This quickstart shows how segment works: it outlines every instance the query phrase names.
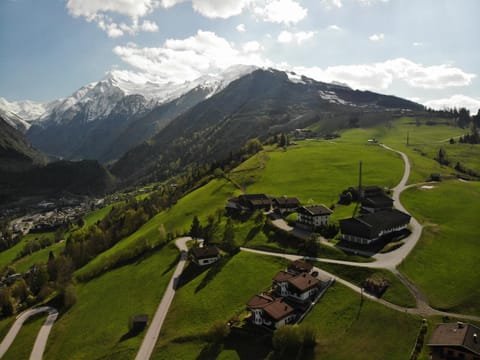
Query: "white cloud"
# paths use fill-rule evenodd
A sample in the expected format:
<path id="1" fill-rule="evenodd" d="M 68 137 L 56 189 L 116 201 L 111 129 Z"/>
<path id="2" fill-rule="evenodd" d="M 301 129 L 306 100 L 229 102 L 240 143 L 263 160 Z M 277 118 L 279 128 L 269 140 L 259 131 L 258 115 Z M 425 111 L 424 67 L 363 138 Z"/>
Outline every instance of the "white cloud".
<path id="1" fill-rule="evenodd" d="M 260 51 L 262 47 L 261 46 L 259 42 L 255 41 L 249 41 L 242 46 L 242 48 L 245 53 L 249 53 L 256 52 Z"/>
<path id="2" fill-rule="evenodd" d="M 374 41 L 379 41 L 384 40 L 384 36 L 385 37 L 383 33 L 378 33 L 380 34 L 371 34 L 373 35 L 369 36 L 369 40 Z"/>
<path id="3" fill-rule="evenodd" d="M 280 43 L 289 43 L 293 41 L 294 41 L 299 45 L 308 40 L 312 38 L 316 33 L 317 32 L 312 31 L 306 32 L 302 31 L 293 33 L 293 32 L 288 31 L 284 30 L 277 37 L 277 41 Z"/>
<path id="4" fill-rule="evenodd" d="M 239 32 L 246 32 L 246 28 L 244 24 L 240 24 L 236 26 L 236 30 Z"/>
<path id="5" fill-rule="evenodd" d="M 344 65 L 327 67 L 325 70 L 317 67 L 293 67 L 294 71 L 321 81 L 330 82 L 335 81 L 347 83 L 354 88 L 376 90 L 384 90 L 390 87 L 394 81 L 400 81 L 406 83 L 413 88 L 436 89 L 443 89 L 451 87 L 466 86 L 470 84 L 475 74 L 465 72 L 458 68 L 443 64 L 439 65 L 427 66 L 422 65 L 403 58 L 399 58 L 383 62 L 370 64 Z"/>
<path id="6" fill-rule="evenodd" d="M 333 31 L 340 31 L 343 29 L 339 26 L 334 24 L 329 26 L 328 25 L 327 29 Z"/>
<path id="7" fill-rule="evenodd" d="M 266 4 L 262 7 L 258 6 L 254 8 L 254 13 L 261 17 L 264 21 L 268 22 L 277 23 L 282 23 L 288 25 L 297 23 L 302 20 L 307 16 L 308 10 L 300 5 L 297 1 L 291 0 L 266 0 Z"/>
<path id="8" fill-rule="evenodd" d="M 155 22 L 147 20 L 145 20 L 140 27 L 141 30 L 145 32 L 157 32 L 159 28 L 158 29 L 158 25 Z"/>
<path id="9" fill-rule="evenodd" d="M 157 82 L 170 82 L 179 83 L 195 79 L 205 74 L 217 72 L 237 64 L 264 66 L 269 66 L 273 64 L 259 55 L 261 48 L 260 43 L 254 42 L 247 43 L 241 48 L 237 48 L 226 40 L 212 32 L 199 30 L 195 35 L 184 39 L 167 39 L 162 47 L 140 47 L 133 43 L 115 47 L 113 51 L 124 61 L 138 70 L 137 76 L 143 76 Z"/>
<path id="10" fill-rule="evenodd" d="M 357 0 L 360 4 L 366 6 L 371 6 L 380 3 L 387 3 L 390 1 L 388 0 Z"/>
<path id="11" fill-rule="evenodd" d="M 411 44 L 415 47 L 419 47 L 423 46 L 423 43 L 421 42 L 414 42 Z"/>
<path id="12" fill-rule="evenodd" d="M 326 8 L 328 9 L 337 8 L 341 8 L 343 5 L 342 0 L 321 0 L 322 5 Z"/>
<path id="13" fill-rule="evenodd" d="M 229 17 L 241 14 L 243 10 L 252 0 L 191 0 L 194 10 L 198 12 L 204 16 L 211 18 L 229 18 Z"/>
<path id="14" fill-rule="evenodd" d="M 480 98 L 473 98 L 468 96 L 456 94 L 448 98 L 437 99 L 424 102 L 424 105 L 431 108 L 441 110 L 447 108 L 459 108 L 463 107 L 469 109 L 471 114 L 477 114 L 477 112 L 480 108 Z"/>

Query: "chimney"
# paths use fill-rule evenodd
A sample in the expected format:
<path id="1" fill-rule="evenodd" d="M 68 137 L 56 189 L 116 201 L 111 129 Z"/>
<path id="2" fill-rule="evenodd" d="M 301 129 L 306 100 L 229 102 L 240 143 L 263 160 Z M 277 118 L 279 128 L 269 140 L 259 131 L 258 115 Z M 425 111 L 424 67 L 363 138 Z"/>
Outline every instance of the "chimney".
<path id="1" fill-rule="evenodd" d="M 458 320 L 457 325 L 458 329 L 463 329 L 464 327 L 464 323 L 459 321 Z"/>

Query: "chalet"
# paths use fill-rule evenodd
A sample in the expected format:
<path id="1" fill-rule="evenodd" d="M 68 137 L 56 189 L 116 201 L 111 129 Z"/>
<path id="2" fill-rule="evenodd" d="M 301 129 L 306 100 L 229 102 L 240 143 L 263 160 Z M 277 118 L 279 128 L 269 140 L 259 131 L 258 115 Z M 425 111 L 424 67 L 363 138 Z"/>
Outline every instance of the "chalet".
<path id="1" fill-rule="evenodd" d="M 433 331 L 428 344 L 431 351 L 431 360 L 454 360 L 458 359 L 467 360 L 480 360 L 480 328 L 470 324 L 460 322 L 456 323 L 448 323 L 438 324 Z"/>
<path id="2" fill-rule="evenodd" d="M 300 260 L 295 260 L 288 265 L 288 271 L 296 274 L 303 273 L 310 273 L 313 268 L 313 265 L 304 261 Z"/>
<path id="3" fill-rule="evenodd" d="M 285 213 L 292 212 L 296 211 L 300 206 L 300 202 L 297 198 L 293 197 L 287 197 L 283 197 L 273 198 L 272 203 L 274 209 L 278 209 L 281 213 Z"/>
<path id="4" fill-rule="evenodd" d="M 365 212 L 371 213 L 383 210 L 393 209 L 393 200 L 388 195 L 381 193 L 383 194 L 378 194 L 373 196 L 365 197 L 361 200 L 362 210 Z"/>
<path id="5" fill-rule="evenodd" d="M 220 254 L 218 248 L 214 246 L 208 246 L 204 247 L 193 247 L 190 253 L 192 261 L 196 264 L 200 266 L 205 266 L 214 263 L 220 259 Z"/>
<path id="6" fill-rule="evenodd" d="M 297 315 L 296 310 L 285 302 L 282 297 L 274 299 L 270 296 L 261 294 L 262 295 L 255 295 L 247 304 L 247 308 L 252 312 L 252 322 L 256 325 L 264 325 L 275 329 L 281 326 L 295 322 Z"/>
<path id="7" fill-rule="evenodd" d="M 272 201 L 267 195 L 263 194 L 245 194 L 228 200 L 226 206 L 227 210 L 253 211 L 258 210 L 262 210 L 269 211 L 272 206 Z"/>
<path id="8" fill-rule="evenodd" d="M 299 226 L 310 230 L 314 230 L 321 227 L 329 224 L 329 218 L 332 211 L 328 208 L 323 205 L 315 205 L 313 206 L 308 206 L 300 207 L 297 212 L 298 213 L 297 224 Z"/>
<path id="9" fill-rule="evenodd" d="M 321 283 L 318 279 L 307 273 L 295 274 L 281 270 L 273 279 L 274 287 L 275 291 L 281 296 L 300 302 L 305 302 L 318 293 Z"/>
<path id="10" fill-rule="evenodd" d="M 362 215 L 356 218 L 352 218 L 340 220 L 340 230 L 342 234 L 342 238 L 347 241 L 367 245 L 381 238 L 385 235 L 401 231 L 407 228 L 410 221 L 411 216 L 395 209 L 391 209 L 389 210 L 383 210 L 370 214 Z"/>

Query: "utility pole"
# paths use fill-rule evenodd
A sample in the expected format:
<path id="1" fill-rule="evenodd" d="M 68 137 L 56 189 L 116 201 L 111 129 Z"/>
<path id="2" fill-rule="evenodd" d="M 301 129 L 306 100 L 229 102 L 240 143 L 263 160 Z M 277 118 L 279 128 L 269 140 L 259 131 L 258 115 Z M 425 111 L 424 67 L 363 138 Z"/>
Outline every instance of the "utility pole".
<path id="1" fill-rule="evenodd" d="M 358 191 L 359 201 L 360 203 L 363 198 L 364 197 L 362 185 L 362 161 L 360 161 L 359 164 L 359 184 Z"/>
<path id="2" fill-rule="evenodd" d="M 409 131 L 407 131 L 407 141 L 406 145 L 409 146 Z"/>

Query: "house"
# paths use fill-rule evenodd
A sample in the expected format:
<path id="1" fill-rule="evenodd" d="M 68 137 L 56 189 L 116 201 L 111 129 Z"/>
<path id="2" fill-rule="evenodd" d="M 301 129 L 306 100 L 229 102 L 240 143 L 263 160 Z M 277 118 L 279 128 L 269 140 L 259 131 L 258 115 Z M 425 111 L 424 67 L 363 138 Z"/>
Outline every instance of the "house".
<path id="1" fill-rule="evenodd" d="M 130 318 L 130 320 L 129 327 L 131 332 L 137 333 L 142 331 L 147 327 L 149 319 L 149 316 L 146 314 L 138 314 L 140 315 L 135 315 Z"/>
<path id="2" fill-rule="evenodd" d="M 191 254 L 191 260 L 196 264 L 200 266 L 205 266 L 214 263 L 220 259 L 220 254 L 218 248 L 214 246 L 206 246 L 204 247 L 193 247 L 190 252 Z"/>
<path id="3" fill-rule="evenodd" d="M 371 213 L 379 211 L 384 210 L 392 209 L 393 207 L 394 200 L 385 194 L 383 193 L 381 194 L 377 194 L 373 196 L 365 197 L 361 200 L 362 210 L 365 212 Z"/>
<path id="4" fill-rule="evenodd" d="M 274 287 L 275 291 L 281 296 L 299 302 L 305 302 L 318 293 L 321 283 L 318 279 L 307 273 L 294 274 L 290 272 L 280 271 L 273 279 Z"/>
<path id="5" fill-rule="evenodd" d="M 459 322 L 457 323 L 449 323 L 437 324 L 431 335 L 428 345 L 431 350 L 431 360 L 454 360 L 458 359 L 469 360 L 480 360 L 480 328 L 476 326 L 466 323 Z"/>
<path id="6" fill-rule="evenodd" d="M 365 245 L 371 244 L 373 242 L 378 240 L 384 236 L 392 233 L 399 232 L 407 228 L 410 221 L 411 216 L 396 209 L 391 209 L 387 210 L 383 210 L 370 214 L 362 215 L 356 218 L 352 218 L 340 220 L 340 230 L 342 234 L 342 239 L 348 241 Z"/>
<path id="7" fill-rule="evenodd" d="M 282 196 L 284 197 L 273 198 L 272 203 L 274 209 L 278 209 L 281 213 L 293 212 L 297 210 L 300 206 L 300 202 L 297 198 L 293 197 L 288 197 Z"/>
<path id="8" fill-rule="evenodd" d="M 288 265 L 288 271 L 296 274 L 301 273 L 310 273 L 313 268 L 313 265 L 304 261 L 300 260 L 295 260 Z"/>
<path id="9" fill-rule="evenodd" d="M 226 206 L 227 210 L 232 210 L 249 211 L 262 210 L 269 211 L 272 206 L 272 201 L 267 195 L 263 194 L 245 194 L 228 200 Z"/>
<path id="10" fill-rule="evenodd" d="M 247 304 L 247 308 L 252 312 L 252 322 L 256 325 L 264 325 L 275 329 L 281 326 L 295 322 L 297 315 L 296 310 L 284 301 L 281 297 L 274 299 L 270 296 L 261 294 L 262 295 L 255 295 Z"/>
<path id="11" fill-rule="evenodd" d="M 300 207 L 297 212 L 298 214 L 297 222 L 297 226 L 305 228 L 310 230 L 314 230 L 321 227 L 329 224 L 329 218 L 332 211 L 328 208 L 323 205 L 315 205 L 309 206 Z"/>

